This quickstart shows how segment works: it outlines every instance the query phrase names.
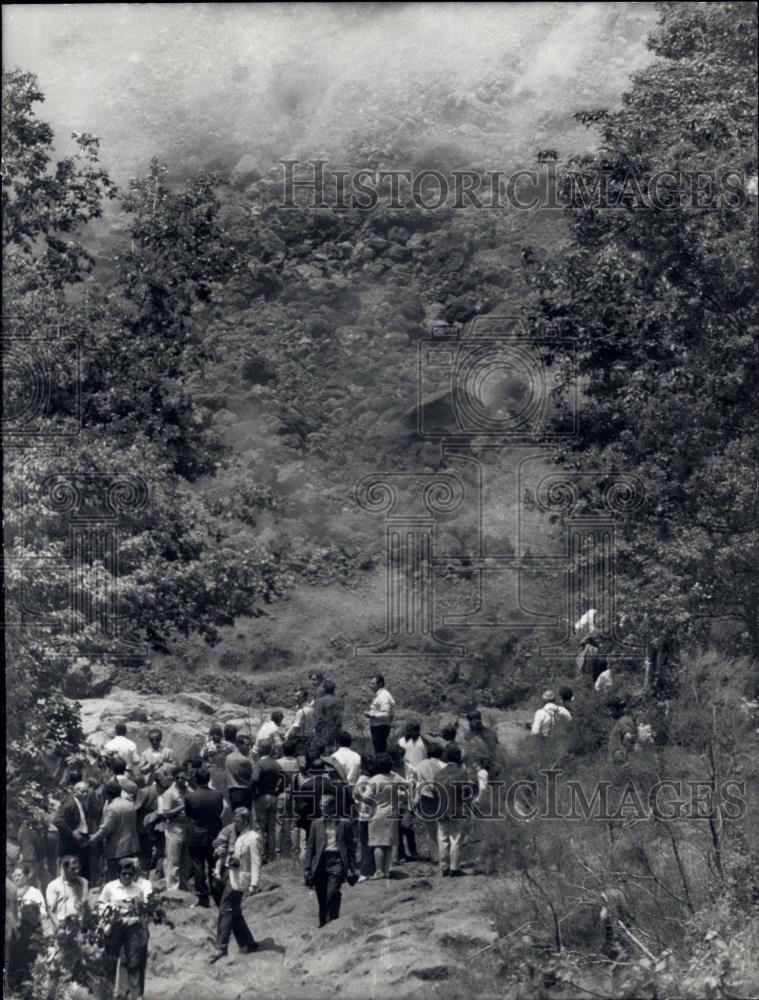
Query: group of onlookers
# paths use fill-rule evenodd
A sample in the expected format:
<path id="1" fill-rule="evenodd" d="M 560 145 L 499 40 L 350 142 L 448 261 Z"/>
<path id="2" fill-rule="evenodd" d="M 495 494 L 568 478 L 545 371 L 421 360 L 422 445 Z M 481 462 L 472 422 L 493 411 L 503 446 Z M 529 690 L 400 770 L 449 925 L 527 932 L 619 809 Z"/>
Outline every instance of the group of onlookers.
<path id="1" fill-rule="evenodd" d="M 254 951 L 257 945 L 240 909 L 244 897 L 260 891 L 261 867 L 279 857 L 297 857 L 317 898 L 320 926 L 339 917 L 342 884 L 389 878 L 391 865 L 423 859 L 438 864 L 443 877 L 462 875 L 462 851 L 472 826 L 470 806 L 488 796 L 498 757 L 498 739 L 474 710 L 463 736 L 454 722 L 433 734 L 413 720 L 391 741 L 396 703 L 380 674 L 371 679 L 372 697 L 366 712 L 370 737 L 359 752 L 343 723 L 343 705 L 332 681 L 317 673 L 311 676 L 314 691 L 296 691 L 294 720 L 285 727 L 283 711 L 275 710 L 254 733 L 239 732 L 232 723 L 210 725 L 207 737 L 196 741 L 180 762 L 158 727 L 148 729 L 148 747 L 140 753 L 121 722 L 85 778 L 81 769 L 70 768 L 58 807 L 44 830 L 22 826 L 10 890 L 14 900 L 10 915 L 8 982 L 15 987 L 29 976 L 45 927 L 54 930 L 65 917 L 87 913 L 90 886 L 103 885 L 98 904 L 101 912 L 124 911 L 113 925 L 108 955 L 122 957 L 131 997 L 142 996 L 147 952 L 146 906 L 155 880 L 161 877 L 169 891 L 193 887 L 198 908 L 218 907 L 214 962 L 226 954 L 232 934 L 243 954 Z M 571 723 L 572 689 L 546 690 L 530 729 L 535 736 L 549 737 L 560 721 Z M 611 738 L 610 758 L 620 761 L 636 740 L 635 726 L 620 701 Z"/>

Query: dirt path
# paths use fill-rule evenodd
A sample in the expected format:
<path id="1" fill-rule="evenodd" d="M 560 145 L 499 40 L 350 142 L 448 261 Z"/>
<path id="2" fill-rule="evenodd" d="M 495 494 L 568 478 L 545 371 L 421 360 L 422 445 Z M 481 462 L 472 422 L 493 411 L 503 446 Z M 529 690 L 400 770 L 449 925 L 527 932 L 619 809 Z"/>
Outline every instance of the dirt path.
<path id="1" fill-rule="evenodd" d="M 266 866 L 262 879 L 263 893 L 244 902 L 244 914 L 261 948 L 252 956 L 239 955 L 233 940 L 227 957 L 210 966 L 217 911 L 191 908 L 193 896 L 183 893 L 171 894 L 174 930 L 161 926 L 152 928 L 146 997 L 150 1000 L 244 1000 L 248 998 L 321 1000 L 339 995 L 357 1000 L 383 1000 L 401 995 L 430 995 L 433 985 L 460 975 L 477 952 L 494 941 L 495 933 L 483 902 L 483 892 L 507 888 L 509 879 L 477 876 L 444 881 L 433 864 L 417 863 L 396 867 L 390 880 L 344 887 L 341 919 L 318 930 L 316 896 L 304 887 L 298 862 L 287 859 Z"/>

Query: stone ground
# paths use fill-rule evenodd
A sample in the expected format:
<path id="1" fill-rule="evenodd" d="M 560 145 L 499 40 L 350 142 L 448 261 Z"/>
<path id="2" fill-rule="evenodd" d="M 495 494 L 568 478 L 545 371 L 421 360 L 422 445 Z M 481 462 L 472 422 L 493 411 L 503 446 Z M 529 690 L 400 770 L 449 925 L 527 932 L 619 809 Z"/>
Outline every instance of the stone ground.
<path id="1" fill-rule="evenodd" d="M 392 879 L 344 887 L 341 919 L 319 930 L 316 897 L 303 886 L 300 865 L 288 858 L 264 867 L 261 893 L 244 901 L 243 910 L 260 950 L 252 955 L 240 955 L 232 940 L 228 957 L 211 966 L 207 960 L 212 952 L 217 910 L 191 908 L 192 894 L 171 894 L 171 916 L 176 928 L 152 927 L 146 994 L 147 1000 L 245 1000 L 249 998 L 318 1000 L 338 996 L 360 1000 L 379 1000 L 399 996 L 432 996 L 442 982 L 458 979 L 472 960 L 495 940 L 495 931 L 483 903 L 483 893 L 508 889 L 508 879 L 476 876 L 444 881 L 433 864 L 413 863 L 393 868 Z"/>

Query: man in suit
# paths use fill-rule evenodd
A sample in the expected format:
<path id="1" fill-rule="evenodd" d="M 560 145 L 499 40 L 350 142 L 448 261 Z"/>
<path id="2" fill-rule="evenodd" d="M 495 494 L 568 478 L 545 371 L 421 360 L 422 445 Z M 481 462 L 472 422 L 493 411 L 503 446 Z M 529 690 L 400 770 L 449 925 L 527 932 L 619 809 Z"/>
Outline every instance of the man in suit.
<path id="1" fill-rule="evenodd" d="M 323 927 L 326 923 L 339 918 L 341 901 L 341 884 L 347 880 L 352 886 L 358 879 L 355 869 L 355 852 L 351 821 L 337 816 L 337 803 L 332 795 L 324 795 L 321 801 L 322 816 L 314 820 L 311 825 L 306 849 L 304 877 L 306 886 L 315 888 L 319 906 L 319 927 Z"/>
<path id="2" fill-rule="evenodd" d="M 106 803 L 100 828 L 90 837 L 90 844 L 104 841 L 108 880 L 118 879 L 121 859 L 136 855 L 139 849 L 139 841 L 137 833 L 135 803 L 121 796 L 122 789 L 117 780 L 109 780 L 104 787 L 105 801 Z"/>
<path id="3" fill-rule="evenodd" d="M 197 906 L 208 908 L 214 861 L 213 842 L 221 831 L 224 802 L 222 793 L 209 787 L 210 771 L 202 766 L 195 774 L 196 788 L 187 791 L 185 798 L 185 810 L 188 818 L 187 843 L 197 897 Z"/>
<path id="4" fill-rule="evenodd" d="M 314 700 L 314 715 L 316 739 L 324 743 L 328 751 L 332 752 L 337 746 L 338 735 L 342 730 L 343 702 L 335 695 L 335 684 L 330 680 L 325 680 L 322 685 L 324 693 Z"/>
<path id="5" fill-rule="evenodd" d="M 77 781 L 60 806 L 54 820 L 59 836 L 58 852 L 60 857 L 73 854 L 79 861 L 82 875 L 88 881 L 90 876 L 89 825 L 87 812 L 90 790 L 87 782 Z"/>

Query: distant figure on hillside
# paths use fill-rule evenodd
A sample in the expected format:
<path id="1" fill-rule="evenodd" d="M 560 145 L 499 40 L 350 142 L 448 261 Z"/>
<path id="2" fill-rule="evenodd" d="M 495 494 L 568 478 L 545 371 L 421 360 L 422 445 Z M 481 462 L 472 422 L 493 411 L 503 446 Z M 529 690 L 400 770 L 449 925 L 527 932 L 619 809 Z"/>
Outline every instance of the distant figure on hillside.
<path id="1" fill-rule="evenodd" d="M 137 747 L 135 743 L 126 736 L 127 728 L 125 723 L 120 722 L 114 726 L 115 736 L 110 740 L 106 742 L 103 748 L 105 754 L 119 757 L 123 759 L 130 770 L 133 767 L 137 753 Z"/>
<path id="2" fill-rule="evenodd" d="M 336 748 L 338 735 L 342 730 L 343 703 L 335 694 L 335 683 L 330 680 L 324 680 L 322 686 L 324 693 L 314 701 L 314 718 L 316 738 L 324 744 L 329 753 Z"/>
<path id="3" fill-rule="evenodd" d="M 385 686 L 384 675 L 378 674 L 371 679 L 371 687 L 374 693 L 374 697 L 368 710 L 363 715 L 369 719 L 372 741 L 375 754 L 385 753 L 394 714 L 395 700 Z"/>
<path id="4" fill-rule="evenodd" d="M 602 693 L 610 691 L 614 685 L 614 680 L 611 668 L 607 665 L 606 669 L 600 672 L 595 682 L 594 687 L 595 691 Z"/>
<path id="5" fill-rule="evenodd" d="M 556 693 L 551 689 L 547 689 L 542 695 L 543 706 L 535 712 L 533 722 L 530 728 L 532 735 L 546 738 L 552 734 L 558 721 L 562 719 L 566 721 L 571 721 L 571 713 L 565 708 L 556 704 Z"/>
<path id="6" fill-rule="evenodd" d="M 576 661 L 576 679 L 587 678 L 593 684 L 601 671 L 600 662 L 600 638 L 595 633 L 591 633 L 582 639 Z"/>
<path id="7" fill-rule="evenodd" d="M 304 864 L 304 880 L 306 885 L 315 889 L 319 907 L 319 927 L 339 918 L 341 902 L 341 885 L 345 880 L 354 885 L 358 877 L 355 870 L 355 849 L 351 821 L 337 816 L 336 802 L 330 795 L 322 798 L 322 817 L 314 820 L 310 828 Z"/>
<path id="8" fill-rule="evenodd" d="M 574 630 L 576 633 L 584 631 L 592 633 L 595 629 L 596 617 L 598 613 L 596 609 L 592 608 L 583 614 L 579 620 L 574 624 Z"/>
<path id="9" fill-rule="evenodd" d="M 467 717 L 469 725 L 469 733 L 462 742 L 462 748 L 464 756 L 464 761 L 467 767 L 474 767 L 478 758 L 485 755 L 493 762 L 498 752 L 498 738 L 495 732 L 483 724 L 481 714 L 478 709 L 469 713 Z"/>
<path id="10" fill-rule="evenodd" d="M 264 722 L 259 728 L 254 744 L 253 751 L 255 756 L 261 755 L 261 748 L 263 744 L 269 744 L 274 757 L 278 756 L 282 746 L 283 738 L 282 723 L 284 716 L 282 711 L 278 710 L 274 710 L 270 715 L 270 719 Z"/>
<path id="11" fill-rule="evenodd" d="M 635 747 L 637 740 L 637 727 L 632 715 L 628 709 L 626 701 L 622 698 L 614 697 L 607 700 L 607 707 L 614 722 L 609 738 L 608 749 L 608 761 L 613 764 L 626 764 L 629 754 Z"/>
<path id="12" fill-rule="evenodd" d="M 559 688 L 558 693 L 563 707 L 567 709 L 571 715 L 571 709 L 570 707 L 573 700 L 573 689 L 568 686 L 563 686 Z"/>

